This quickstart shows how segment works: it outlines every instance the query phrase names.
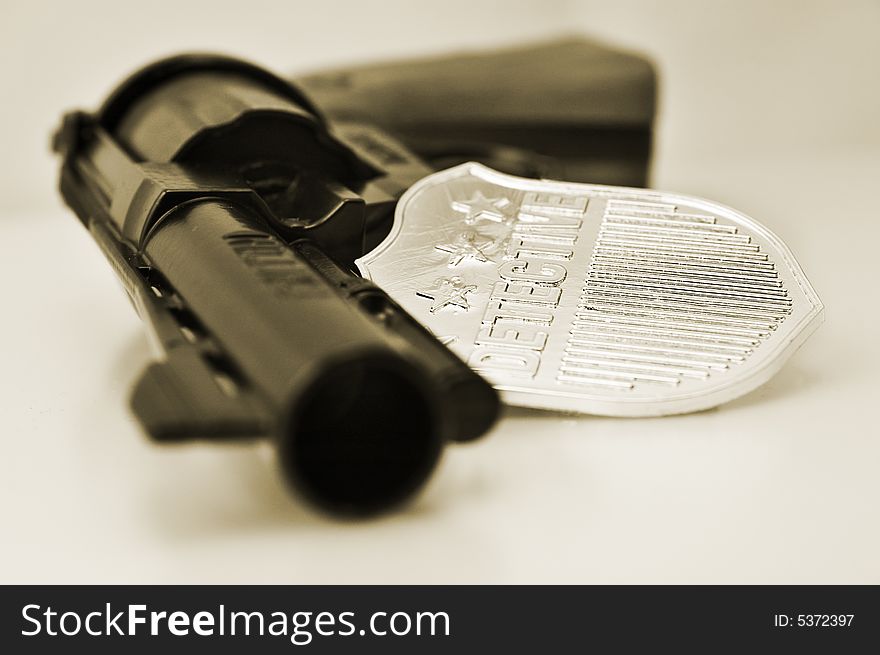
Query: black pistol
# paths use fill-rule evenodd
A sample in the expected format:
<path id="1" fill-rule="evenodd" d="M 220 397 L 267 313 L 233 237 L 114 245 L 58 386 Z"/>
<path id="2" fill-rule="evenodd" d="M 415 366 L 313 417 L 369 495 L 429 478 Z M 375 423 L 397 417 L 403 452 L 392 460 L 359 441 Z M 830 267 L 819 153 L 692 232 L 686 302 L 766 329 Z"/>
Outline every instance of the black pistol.
<path id="1" fill-rule="evenodd" d="M 132 409 L 149 435 L 160 442 L 273 438 L 283 475 L 300 493 L 322 508 L 342 514 L 366 515 L 390 508 L 411 496 L 430 475 L 446 442 L 476 439 L 492 425 L 500 409 L 496 392 L 376 286 L 352 273 L 354 259 L 373 248 L 388 233 L 396 200 L 413 182 L 431 172 L 419 159 L 378 129 L 362 123 L 328 122 L 295 86 L 258 67 L 227 57 L 194 55 L 166 59 L 142 69 L 119 86 L 96 113 L 68 113 L 55 137 L 54 148 L 62 157 L 60 192 L 104 252 L 163 355 L 142 374 L 132 394 Z"/>

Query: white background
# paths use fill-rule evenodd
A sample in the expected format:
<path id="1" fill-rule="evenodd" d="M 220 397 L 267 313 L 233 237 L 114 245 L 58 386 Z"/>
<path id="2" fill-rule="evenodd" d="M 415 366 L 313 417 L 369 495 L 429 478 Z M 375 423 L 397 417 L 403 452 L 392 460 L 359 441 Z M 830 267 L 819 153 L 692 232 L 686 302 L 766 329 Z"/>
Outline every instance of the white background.
<path id="1" fill-rule="evenodd" d="M 1 582 L 880 582 L 880 445 L 878 439 L 877 245 L 880 240 L 880 3 L 870 0 L 842 2 L 473 2 L 170 2 L 4 2 L 0 36 L 3 99 L 0 105 L 0 291 L 2 295 L 0 405 Z M 287 497 L 263 451 L 250 447 L 155 447 L 145 439 L 127 409 L 128 390 L 149 356 L 142 326 L 116 286 L 111 271 L 72 214 L 61 207 L 54 188 L 57 165 L 48 151 L 49 134 L 66 108 L 95 106 L 119 80 L 140 64 L 180 50 L 212 50 L 241 55 L 279 71 L 511 43 L 580 31 L 650 54 L 658 65 L 662 87 L 653 180 L 656 187 L 715 198 L 757 218 L 788 242 L 826 305 L 827 322 L 768 386 L 716 410 L 675 418 L 644 420 L 581 419 L 511 409 L 490 436 L 472 446 L 451 448 L 425 493 L 407 510 L 372 522 L 340 523 L 312 513 Z"/>

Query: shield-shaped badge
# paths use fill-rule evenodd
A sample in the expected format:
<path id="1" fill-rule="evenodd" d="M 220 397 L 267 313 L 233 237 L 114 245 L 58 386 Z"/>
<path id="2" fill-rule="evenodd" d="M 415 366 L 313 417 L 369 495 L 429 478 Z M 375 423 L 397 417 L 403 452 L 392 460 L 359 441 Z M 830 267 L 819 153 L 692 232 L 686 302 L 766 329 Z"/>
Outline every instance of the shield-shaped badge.
<path id="1" fill-rule="evenodd" d="M 707 200 L 657 191 L 516 178 L 471 162 L 430 176 L 411 187 L 399 201 L 390 234 L 376 249 L 356 262 L 362 274 L 377 283 L 472 367 L 492 382 L 508 404 L 615 416 L 653 416 L 701 410 L 740 396 L 768 380 L 821 321 L 823 307 L 787 246 L 771 232 L 740 212 Z"/>

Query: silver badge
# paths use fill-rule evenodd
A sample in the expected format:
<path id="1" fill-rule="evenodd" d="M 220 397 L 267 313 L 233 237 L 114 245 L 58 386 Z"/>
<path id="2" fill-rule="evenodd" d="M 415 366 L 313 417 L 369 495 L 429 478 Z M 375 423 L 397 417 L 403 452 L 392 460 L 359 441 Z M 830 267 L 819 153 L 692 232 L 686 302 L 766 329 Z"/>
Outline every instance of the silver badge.
<path id="1" fill-rule="evenodd" d="M 390 235 L 373 251 L 356 262 L 362 274 L 377 283 L 479 373 L 491 381 L 509 404 L 614 416 L 655 416 L 706 409 L 744 394 L 768 380 L 821 321 L 823 307 L 787 246 L 767 229 L 737 211 L 703 199 L 648 190 L 522 179 L 471 162 L 427 177 L 410 188 L 399 201 Z"/>

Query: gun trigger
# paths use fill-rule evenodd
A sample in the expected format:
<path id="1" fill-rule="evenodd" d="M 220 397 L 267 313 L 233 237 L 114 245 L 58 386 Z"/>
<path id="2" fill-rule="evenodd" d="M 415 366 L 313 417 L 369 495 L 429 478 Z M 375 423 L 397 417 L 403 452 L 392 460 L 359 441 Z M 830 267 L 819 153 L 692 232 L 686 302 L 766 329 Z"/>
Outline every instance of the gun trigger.
<path id="1" fill-rule="evenodd" d="M 230 378 L 212 369 L 203 359 L 196 348 L 178 347 L 170 350 L 165 360 L 151 364 L 144 372 L 136 384 L 131 399 L 131 406 L 138 419 L 152 439 L 157 441 L 220 440 L 252 439 L 265 436 L 269 430 L 268 417 L 254 397 Z"/>

